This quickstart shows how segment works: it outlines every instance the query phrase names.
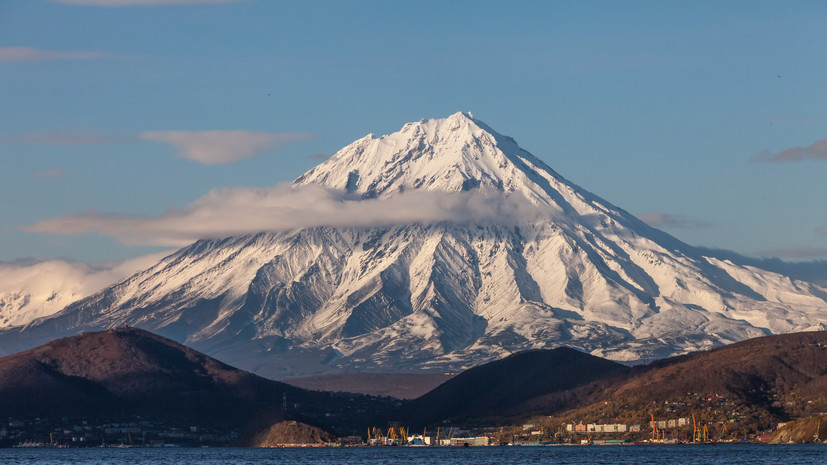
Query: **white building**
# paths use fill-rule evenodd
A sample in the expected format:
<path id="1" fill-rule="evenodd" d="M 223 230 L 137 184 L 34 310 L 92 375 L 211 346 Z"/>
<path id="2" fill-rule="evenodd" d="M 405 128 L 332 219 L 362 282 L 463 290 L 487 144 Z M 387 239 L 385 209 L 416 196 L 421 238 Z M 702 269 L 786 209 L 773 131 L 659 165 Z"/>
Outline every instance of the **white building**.
<path id="1" fill-rule="evenodd" d="M 463 446 L 467 444 L 469 446 L 489 446 L 489 438 L 486 436 L 475 436 L 477 437 L 457 438 L 451 438 L 449 445 L 454 446 Z"/>

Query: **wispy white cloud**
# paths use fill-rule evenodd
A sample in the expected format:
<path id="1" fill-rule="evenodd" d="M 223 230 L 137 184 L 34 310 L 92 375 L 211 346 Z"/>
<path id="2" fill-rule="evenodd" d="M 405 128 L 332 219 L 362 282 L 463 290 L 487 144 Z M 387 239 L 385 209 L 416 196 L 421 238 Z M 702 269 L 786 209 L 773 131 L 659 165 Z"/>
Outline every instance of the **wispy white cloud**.
<path id="1" fill-rule="evenodd" d="M 120 143 L 136 139 L 135 137 L 121 134 L 107 133 L 96 131 L 65 131 L 63 132 L 48 132 L 27 134 L 16 136 L 5 137 L 1 139 L 4 142 L 28 144 L 49 145 L 91 145 Z"/>
<path id="2" fill-rule="evenodd" d="M 766 251 L 760 254 L 764 256 L 775 257 L 787 259 L 814 259 L 827 257 L 827 248 L 811 247 L 792 247 L 794 248 L 778 249 L 779 250 Z"/>
<path id="3" fill-rule="evenodd" d="M 141 133 L 141 139 L 169 144 L 177 149 L 181 157 L 207 165 L 228 164 L 253 158 L 287 143 L 298 140 L 309 138 L 313 135 L 301 133 L 280 133 L 254 132 L 242 130 L 211 130 L 194 132 L 182 131 L 154 131 Z"/>
<path id="4" fill-rule="evenodd" d="M 144 140 L 168 144 L 176 148 L 181 157 L 207 165 L 228 164 L 256 157 L 290 142 L 314 137 L 310 134 L 300 133 L 275 133 L 240 130 L 210 130 L 206 131 L 150 131 L 141 133 L 137 136 L 124 134 L 95 131 L 70 131 L 34 133 L 0 138 L 0 142 L 10 143 L 49 145 L 91 145 L 123 143 L 138 140 Z"/>
<path id="5" fill-rule="evenodd" d="M 86 51 L 57 51 L 38 49 L 27 47 L 0 47 L 0 63 L 11 63 L 41 61 L 54 60 L 92 60 L 112 57 L 113 55 L 104 52 Z"/>
<path id="6" fill-rule="evenodd" d="M 796 146 L 777 153 L 763 152 L 758 157 L 758 161 L 769 162 L 791 162 L 815 159 L 819 160 L 827 160 L 827 139 L 817 141 L 806 147 Z"/>
<path id="7" fill-rule="evenodd" d="M 32 174 L 32 177 L 37 178 L 56 178 L 63 177 L 67 175 L 66 171 L 61 169 L 50 169 L 36 172 Z"/>
<path id="8" fill-rule="evenodd" d="M 247 0 L 51 0 L 54 2 L 62 4 L 84 6 L 113 7 L 136 6 L 153 6 L 176 5 L 216 4 L 233 3 L 243 2 Z"/>
<path id="9" fill-rule="evenodd" d="M 660 228 L 698 228 L 707 227 L 710 225 L 704 222 L 690 219 L 682 215 L 677 215 L 661 212 L 651 212 L 644 214 L 638 215 L 637 218 L 653 227 Z"/>
<path id="10" fill-rule="evenodd" d="M 0 306 L 0 326 L 9 326 L 25 324 L 37 318 L 53 314 L 73 302 L 100 290 L 156 263 L 171 252 L 161 252 L 123 261 L 100 263 L 86 263 L 55 259 L 37 260 L 23 260 L 12 262 L 0 262 L 0 298 L 7 306 Z"/>
<path id="11" fill-rule="evenodd" d="M 183 246 L 201 238 L 214 238 L 267 231 L 280 231 L 313 226 L 356 227 L 418 223 L 455 222 L 477 222 L 510 223 L 535 220 L 539 217 L 553 215 L 551 211 L 532 205 L 524 198 L 516 195 L 484 194 L 477 192 L 456 193 L 409 191 L 387 199 L 354 199 L 343 192 L 330 190 L 315 186 L 281 185 L 266 189 L 243 188 L 214 190 L 182 209 L 172 209 L 157 217 L 142 217 L 107 214 L 94 211 L 44 220 L 24 229 L 28 231 L 53 234 L 76 235 L 96 233 L 117 238 L 126 245 L 141 245 Z"/>

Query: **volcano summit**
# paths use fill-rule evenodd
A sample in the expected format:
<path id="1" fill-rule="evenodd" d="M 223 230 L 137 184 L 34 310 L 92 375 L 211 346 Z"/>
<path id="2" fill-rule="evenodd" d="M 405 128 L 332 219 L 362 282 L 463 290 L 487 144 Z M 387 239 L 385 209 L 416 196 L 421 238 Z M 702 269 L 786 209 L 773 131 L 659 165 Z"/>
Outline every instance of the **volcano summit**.
<path id="1" fill-rule="evenodd" d="M 596 355 L 624 361 L 658 358 L 764 335 L 818 329 L 827 323 L 827 290 L 816 285 L 709 255 L 643 223 L 635 217 L 566 180 L 534 156 L 469 114 L 457 113 L 447 118 L 409 123 L 393 135 L 360 138 L 294 181 L 290 189 L 324 189 L 340 196 L 342 209 L 365 204 L 384 221 L 323 224 L 195 242 L 142 271 L 45 319 L 0 333 L 0 347 L 6 354 L 87 329 L 106 328 L 109 307 L 117 321 L 179 340 L 226 362 L 266 376 L 279 377 L 339 370 L 458 370 L 531 348 L 574 347 Z M 435 205 L 441 213 L 419 216 L 409 213 Z"/>

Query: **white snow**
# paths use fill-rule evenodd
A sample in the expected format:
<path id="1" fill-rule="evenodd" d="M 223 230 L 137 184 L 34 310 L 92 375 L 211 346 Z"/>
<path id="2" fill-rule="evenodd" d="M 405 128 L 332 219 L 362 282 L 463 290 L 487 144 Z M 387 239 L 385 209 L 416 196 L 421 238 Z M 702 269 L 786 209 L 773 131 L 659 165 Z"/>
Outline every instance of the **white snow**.
<path id="1" fill-rule="evenodd" d="M 538 159 L 468 114 L 458 113 L 447 118 L 408 123 L 397 134 L 359 139 L 296 180 L 297 185 L 316 185 L 349 191 L 354 197 L 387 199 L 411 190 L 519 195 L 551 212 L 546 217 L 517 219 L 511 224 L 460 224 L 451 222 L 355 228 L 318 227 L 197 242 L 103 293 L 91 296 L 41 324 L 65 330 L 102 320 L 101 306 L 109 295 L 122 321 L 152 329 L 177 328 L 192 342 L 243 344 L 276 336 L 303 350 L 335 350 L 334 365 L 395 370 L 407 367 L 459 370 L 521 350 L 567 345 L 619 360 L 661 357 L 767 334 L 823 328 L 827 321 L 827 289 L 777 274 L 704 256 L 693 248 L 653 228 L 561 177 Z M 244 365 L 244 350 L 226 360 Z M 282 352 L 268 350 L 274 364 Z"/>
<path id="2" fill-rule="evenodd" d="M 55 259 L 43 261 L 0 263 L 0 328 L 26 325 L 36 319 L 52 315 L 70 304 L 120 280 L 156 262 L 170 252 L 161 252 L 119 262 L 90 264 Z"/>

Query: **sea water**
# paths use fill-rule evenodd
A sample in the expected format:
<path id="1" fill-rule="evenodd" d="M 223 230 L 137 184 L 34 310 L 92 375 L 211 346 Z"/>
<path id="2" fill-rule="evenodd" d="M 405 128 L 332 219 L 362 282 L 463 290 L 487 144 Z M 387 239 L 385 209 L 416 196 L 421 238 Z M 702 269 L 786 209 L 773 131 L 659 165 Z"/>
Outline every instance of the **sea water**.
<path id="1" fill-rule="evenodd" d="M 818 444 L 800 445 L 726 445 L 566 446 L 538 447 L 420 448 L 406 447 L 358 448 L 296 448 L 274 449 L 230 448 L 134 448 L 127 449 L 105 448 L 71 449 L 0 449 L 0 464 L 55 465 L 118 465 L 141 464 L 174 465 L 211 465 L 215 464 L 254 465 L 272 464 L 287 465 L 331 465 L 352 464 L 365 465 L 410 464 L 438 465 L 442 464 L 473 465 L 531 464 L 614 465 L 657 465 L 680 464 L 705 465 L 822 465 L 827 464 L 827 445 Z"/>

